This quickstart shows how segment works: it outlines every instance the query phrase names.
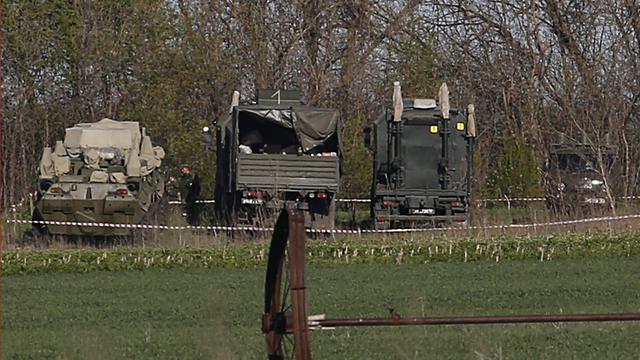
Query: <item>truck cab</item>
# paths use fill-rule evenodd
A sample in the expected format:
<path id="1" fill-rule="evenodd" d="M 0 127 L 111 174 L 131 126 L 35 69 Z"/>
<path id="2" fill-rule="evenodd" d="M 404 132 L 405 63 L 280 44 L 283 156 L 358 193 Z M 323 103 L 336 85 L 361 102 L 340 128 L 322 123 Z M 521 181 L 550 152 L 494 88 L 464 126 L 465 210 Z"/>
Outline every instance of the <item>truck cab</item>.
<path id="1" fill-rule="evenodd" d="M 585 143 L 563 141 L 552 144 L 550 153 L 548 174 L 550 179 L 548 183 L 550 196 L 549 200 L 551 208 L 560 213 L 593 212 L 599 209 L 607 209 L 610 205 L 605 179 L 602 174 L 593 148 Z M 612 162 L 615 152 L 613 147 L 606 145 L 601 150 L 605 167 L 608 168 Z"/>

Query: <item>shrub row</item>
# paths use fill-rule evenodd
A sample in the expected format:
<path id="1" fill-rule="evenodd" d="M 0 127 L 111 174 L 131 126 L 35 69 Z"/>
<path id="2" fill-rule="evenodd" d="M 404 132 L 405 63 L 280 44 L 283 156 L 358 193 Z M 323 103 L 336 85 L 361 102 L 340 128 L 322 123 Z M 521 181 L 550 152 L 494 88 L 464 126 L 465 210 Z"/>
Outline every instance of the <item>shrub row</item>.
<path id="1" fill-rule="evenodd" d="M 487 261 L 534 259 L 541 261 L 549 261 L 560 258 L 570 258 L 596 256 L 640 256 L 640 234 L 592 234 L 588 235 L 559 235 L 531 238 L 511 238 L 503 237 L 486 240 L 457 240 L 437 238 L 429 239 L 392 241 L 388 238 L 371 239 L 365 242 L 355 239 L 333 240 L 308 240 L 306 251 L 308 264 L 370 264 Z M 268 243 L 246 243 L 219 245 L 205 248 L 122 248 L 100 249 L 31 250 L 20 250 L 5 252 L 2 256 L 3 275 L 51 272 L 82 272 L 98 270 L 112 271 L 117 270 L 142 270 L 152 268 L 171 268 L 178 267 L 207 268 L 226 267 L 241 268 L 265 266 L 268 252 Z"/>

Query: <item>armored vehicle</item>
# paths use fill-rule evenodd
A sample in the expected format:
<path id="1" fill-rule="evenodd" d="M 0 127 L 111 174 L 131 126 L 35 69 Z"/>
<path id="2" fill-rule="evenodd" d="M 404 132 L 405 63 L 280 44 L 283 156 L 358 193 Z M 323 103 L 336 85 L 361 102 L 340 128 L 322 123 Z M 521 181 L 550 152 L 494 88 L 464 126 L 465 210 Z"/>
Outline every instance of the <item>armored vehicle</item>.
<path id="1" fill-rule="evenodd" d="M 341 116 L 338 110 L 312 107 L 302 104 L 299 92 L 291 90 L 258 90 L 256 104 L 239 105 L 239 92 L 234 92 L 230 114 L 216 124 L 217 138 L 217 167 L 215 197 L 216 212 L 231 223 L 261 226 L 271 222 L 274 209 L 278 210 L 286 206 L 294 206 L 306 212 L 306 226 L 313 228 L 333 228 L 335 220 L 335 195 L 339 187 L 342 161 L 340 141 Z"/>
<path id="2" fill-rule="evenodd" d="M 570 213 L 597 212 L 597 210 L 608 209 L 610 205 L 606 184 L 596 157 L 594 147 L 584 141 L 584 135 L 579 137 L 578 141 L 572 140 L 561 133 L 559 141 L 551 145 L 548 168 L 549 205 L 557 213 Z M 609 145 L 602 145 L 600 151 L 602 155 L 605 169 L 609 168 L 615 155 L 615 149 Z"/>
<path id="3" fill-rule="evenodd" d="M 364 133 L 365 144 L 373 153 L 373 178 L 371 190 L 371 212 L 376 228 L 381 229 L 392 227 L 407 226 L 423 222 L 468 221 L 469 199 L 471 188 L 471 164 L 473 139 L 475 135 L 475 114 L 473 105 L 469 105 L 468 110 L 449 109 L 448 92 L 446 84 L 441 87 L 439 104 L 433 99 L 402 99 L 400 84 L 394 83 L 393 108 L 387 110 L 373 123 L 373 129 L 367 128 Z"/>
<path id="4" fill-rule="evenodd" d="M 81 123 L 66 129 L 64 141 L 57 141 L 54 150 L 45 146 L 39 167 L 38 190 L 37 200 L 32 219 L 38 221 L 94 223 L 137 224 L 157 201 L 162 197 L 164 189 L 164 180 L 159 170 L 165 152 L 160 146 L 153 147 L 150 138 L 137 122 L 118 121 L 103 119 L 95 123 Z M 122 227 L 102 227 L 47 223 L 33 225 L 41 233 L 89 236 L 117 236 L 129 234 L 129 229 Z"/>

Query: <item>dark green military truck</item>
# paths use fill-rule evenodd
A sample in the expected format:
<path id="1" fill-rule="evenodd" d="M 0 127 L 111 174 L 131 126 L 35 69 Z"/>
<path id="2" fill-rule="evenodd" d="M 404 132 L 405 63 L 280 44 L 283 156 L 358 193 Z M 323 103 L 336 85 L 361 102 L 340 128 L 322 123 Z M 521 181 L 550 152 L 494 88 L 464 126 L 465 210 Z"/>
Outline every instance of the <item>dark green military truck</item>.
<path id="1" fill-rule="evenodd" d="M 335 220 L 335 195 L 339 188 L 341 167 L 340 133 L 341 121 L 339 110 L 310 107 L 301 103 L 299 93 L 295 91 L 260 90 L 255 104 L 239 105 L 239 94 L 235 92 L 229 116 L 216 124 L 217 136 L 217 165 L 215 199 L 217 213 L 233 224 L 268 225 L 274 211 L 285 206 L 295 206 L 307 212 L 307 226 L 314 228 L 333 228 Z"/>
<path id="2" fill-rule="evenodd" d="M 473 139 L 475 135 L 475 116 L 472 104 L 467 110 L 449 109 L 447 84 L 442 85 L 439 105 L 434 99 L 402 99 L 398 82 L 394 90 L 394 107 L 386 110 L 375 122 L 372 128 L 365 129 L 365 143 L 373 153 L 373 180 L 371 190 L 371 213 L 377 228 L 408 226 L 428 222 L 456 221 L 463 222 L 468 219 L 471 184 L 471 156 Z"/>

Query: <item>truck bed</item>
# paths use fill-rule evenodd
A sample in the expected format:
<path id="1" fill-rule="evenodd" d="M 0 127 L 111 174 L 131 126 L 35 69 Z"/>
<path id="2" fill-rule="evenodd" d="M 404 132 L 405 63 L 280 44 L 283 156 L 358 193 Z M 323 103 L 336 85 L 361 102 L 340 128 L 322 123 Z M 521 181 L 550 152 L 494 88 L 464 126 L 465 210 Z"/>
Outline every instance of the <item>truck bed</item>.
<path id="1" fill-rule="evenodd" d="M 339 183 L 339 160 L 337 156 L 321 156 L 274 154 L 249 154 L 239 153 L 237 160 L 237 177 L 236 190 L 251 189 L 261 189 L 277 191 L 293 191 L 308 190 L 337 192 Z"/>

